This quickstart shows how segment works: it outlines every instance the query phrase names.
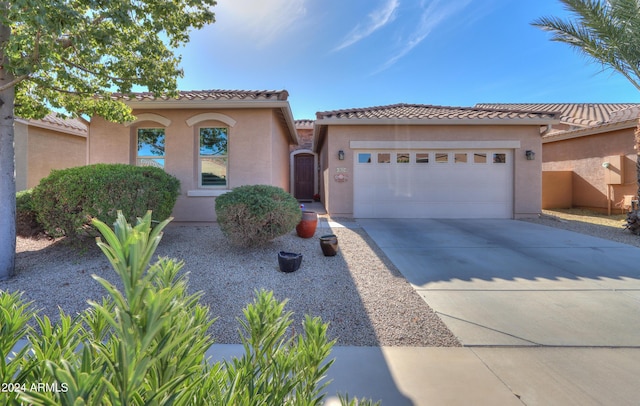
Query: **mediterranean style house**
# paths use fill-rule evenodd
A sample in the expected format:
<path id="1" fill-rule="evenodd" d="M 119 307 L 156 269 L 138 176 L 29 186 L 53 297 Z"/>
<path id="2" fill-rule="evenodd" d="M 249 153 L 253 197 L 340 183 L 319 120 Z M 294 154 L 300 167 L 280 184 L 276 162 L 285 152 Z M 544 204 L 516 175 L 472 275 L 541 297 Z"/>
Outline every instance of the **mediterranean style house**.
<path id="1" fill-rule="evenodd" d="M 131 107 L 137 120 L 119 125 L 94 116 L 89 122 L 61 119 L 52 115 L 42 120 L 16 120 L 16 157 L 18 190 L 33 187 L 52 169 L 97 163 L 119 163 L 160 166 L 181 180 L 181 193 L 173 213 L 177 221 L 215 221 L 215 198 L 239 185 L 268 184 L 281 187 L 303 202 L 320 196 L 329 215 L 366 218 L 402 217 L 515 218 L 534 216 L 547 208 L 585 207 L 603 210 L 620 207 L 636 193 L 634 137 L 640 104 L 627 103 L 503 104 L 478 104 L 473 107 L 453 107 L 416 104 L 400 104 L 319 112 L 314 120 L 294 120 L 286 91 L 209 90 L 205 91 L 181 91 L 176 98 L 156 97 L 148 93 L 114 96 Z"/>

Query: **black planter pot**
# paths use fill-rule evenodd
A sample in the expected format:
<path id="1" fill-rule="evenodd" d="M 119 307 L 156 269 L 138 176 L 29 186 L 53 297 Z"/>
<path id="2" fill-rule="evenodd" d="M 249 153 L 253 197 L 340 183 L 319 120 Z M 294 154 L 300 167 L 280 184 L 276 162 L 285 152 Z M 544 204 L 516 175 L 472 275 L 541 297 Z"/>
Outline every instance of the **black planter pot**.
<path id="1" fill-rule="evenodd" d="M 289 273 L 293 272 L 299 269 L 302 259 L 302 254 L 280 251 L 278 254 L 278 259 L 279 267 L 282 272 Z"/>
<path id="2" fill-rule="evenodd" d="M 327 256 L 336 256 L 338 249 L 338 241 L 336 235 L 331 234 L 329 235 L 325 235 L 320 237 L 320 245 L 324 255 Z"/>

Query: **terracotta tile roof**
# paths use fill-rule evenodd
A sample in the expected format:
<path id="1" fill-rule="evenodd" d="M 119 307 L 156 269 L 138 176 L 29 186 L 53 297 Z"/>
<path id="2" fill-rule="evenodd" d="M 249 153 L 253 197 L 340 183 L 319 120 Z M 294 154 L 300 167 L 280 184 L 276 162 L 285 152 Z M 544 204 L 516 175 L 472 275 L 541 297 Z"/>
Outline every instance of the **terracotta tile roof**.
<path id="1" fill-rule="evenodd" d="M 179 91 L 177 97 L 172 97 L 164 96 L 156 97 L 151 92 L 134 93 L 127 95 L 116 93 L 111 96 L 116 100 L 120 99 L 126 101 L 134 100 L 139 101 L 172 100 L 223 100 L 227 101 L 232 100 L 255 100 L 286 101 L 288 98 L 288 92 L 285 90 L 276 91 L 276 90 L 250 91 L 246 90 L 203 90 Z"/>
<path id="2" fill-rule="evenodd" d="M 88 132 L 88 126 L 81 119 L 61 118 L 55 113 L 51 113 L 41 119 L 20 120 L 26 124 L 58 131 L 71 133 L 83 136 L 87 136 Z"/>
<path id="3" fill-rule="evenodd" d="M 612 123 L 616 122 L 620 122 L 630 120 L 637 120 L 640 116 L 640 105 L 636 105 L 634 106 L 615 111 L 611 115 L 608 122 Z"/>
<path id="4" fill-rule="evenodd" d="M 579 127 L 575 126 L 567 130 L 552 130 L 543 136 L 543 142 L 552 142 L 587 136 L 597 134 L 602 134 L 624 129 L 635 128 L 640 117 L 640 104 L 611 112 L 607 121 L 587 127 Z"/>
<path id="5" fill-rule="evenodd" d="M 571 126 L 584 127 L 589 127 L 598 125 L 609 122 L 616 113 L 624 109 L 640 106 L 638 103 L 547 103 L 491 104 L 481 103 L 474 106 L 480 108 L 513 109 L 515 110 L 537 112 L 544 111 L 548 112 L 550 111 L 560 113 L 560 121 Z"/>
<path id="6" fill-rule="evenodd" d="M 526 111 L 519 111 L 511 109 L 500 109 L 476 107 L 454 107 L 416 104 L 394 104 L 385 106 L 378 106 L 366 108 L 338 110 L 322 112 L 317 113 L 317 119 L 395 119 L 452 120 L 491 120 L 502 119 L 506 120 L 517 119 L 556 119 L 556 113 L 542 111 L 538 112 Z"/>
<path id="7" fill-rule="evenodd" d="M 303 129 L 307 128 L 308 129 L 312 129 L 314 125 L 315 121 L 316 120 L 306 119 L 300 119 L 294 121 L 295 125 L 295 127 L 299 129 Z"/>

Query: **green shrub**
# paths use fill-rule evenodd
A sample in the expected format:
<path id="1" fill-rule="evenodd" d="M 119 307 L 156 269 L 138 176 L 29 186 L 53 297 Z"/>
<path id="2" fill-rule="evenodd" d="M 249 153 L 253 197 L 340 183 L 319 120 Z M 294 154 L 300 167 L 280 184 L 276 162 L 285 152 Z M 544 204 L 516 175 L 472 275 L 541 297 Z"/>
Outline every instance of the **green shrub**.
<path id="1" fill-rule="evenodd" d="M 25 237 L 31 237 L 43 233 L 44 229 L 37 219 L 37 214 L 34 208 L 32 194 L 34 190 L 31 189 L 27 190 L 21 191 L 16 194 L 16 232 L 18 236 Z"/>
<path id="2" fill-rule="evenodd" d="M 294 197 L 282 189 L 274 186 L 264 185 L 251 185 L 239 187 L 230 192 L 216 198 L 215 208 L 218 222 L 223 233 L 234 245 L 251 246 L 263 244 L 277 237 L 288 233 L 300 222 L 302 214 L 299 204 Z"/>
<path id="3" fill-rule="evenodd" d="M 285 303 L 276 301 L 269 291 L 256 292 L 256 300 L 245 308 L 241 336 L 246 354 L 226 362 L 213 364 L 204 357 L 213 342 L 207 331 L 213 322 L 208 309 L 199 303 L 200 294 L 189 294 L 186 276 L 181 270 L 183 263 L 163 257 L 149 267 L 149 261 L 154 254 L 168 220 L 151 229 L 151 213 L 141 218 L 135 228 L 129 225 L 120 212 L 113 231 L 102 222 L 93 222 L 105 239 L 98 244 L 120 278 L 123 286 L 122 291 L 101 277 L 93 276 L 105 289 L 108 295 L 101 303 L 90 302 L 91 308 L 73 318 L 61 312 L 61 321 L 55 325 L 46 317 L 37 317 L 19 294 L 0 291 L 0 307 L 4 321 L 0 327 L 0 377 L 17 390 L 0 392 L 0 404 L 77 405 L 300 405 L 320 405 L 324 397 L 322 380 L 333 361 L 326 361 L 334 342 L 326 339 L 327 324 L 317 318 L 307 317 L 303 324 L 304 334 L 286 335 L 292 314 L 283 312 Z M 26 345 L 18 350 L 15 345 L 26 337 Z M 28 323 L 34 317 L 38 331 Z M 33 384 L 46 385 L 46 391 Z"/>
<path id="4" fill-rule="evenodd" d="M 52 171 L 50 175 L 42 180 L 33 193 L 33 202 L 38 220 L 49 234 L 56 236 L 65 235 L 73 239 L 84 229 L 88 229 L 92 218 L 97 218 L 108 224 L 112 224 L 116 219 L 117 210 L 121 210 L 129 221 L 133 222 L 137 217 L 141 217 L 149 210 L 153 211 L 155 220 L 163 220 L 170 216 L 179 193 L 179 180 L 159 168 L 151 167 L 139 167 L 123 164 L 97 164 L 86 166 Z"/>

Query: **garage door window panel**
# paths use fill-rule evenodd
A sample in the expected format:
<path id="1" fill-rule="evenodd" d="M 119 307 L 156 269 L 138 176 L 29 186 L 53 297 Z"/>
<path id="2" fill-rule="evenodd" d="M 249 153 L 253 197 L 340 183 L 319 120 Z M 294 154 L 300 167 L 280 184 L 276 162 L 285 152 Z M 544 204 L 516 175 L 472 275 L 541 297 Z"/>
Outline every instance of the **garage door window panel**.
<path id="1" fill-rule="evenodd" d="M 416 153 L 416 163 L 421 164 L 425 164 L 429 163 L 429 153 Z"/>
<path id="2" fill-rule="evenodd" d="M 454 162 L 457 164 L 462 164 L 467 163 L 467 153 L 455 153 L 454 156 Z"/>
<path id="3" fill-rule="evenodd" d="M 377 162 L 380 164 L 386 164 L 391 163 L 391 154 L 389 153 L 378 153 L 377 156 Z"/>
<path id="4" fill-rule="evenodd" d="M 356 161 L 360 164 L 368 164 L 372 163 L 371 156 L 373 154 L 369 153 L 358 153 L 358 161 Z"/>
<path id="5" fill-rule="evenodd" d="M 474 153 L 474 163 L 479 164 L 486 164 L 487 162 L 487 153 Z"/>
<path id="6" fill-rule="evenodd" d="M 438 163 L 448 163 L 449 161 L 449 154 L 447 153 L 435 153 L 435 162 Z"/>
<path id="7" fill-rule="evenodd" d="M 404 153 L 397 153 L 396 158 L 396 162 L 399 164 L 410 163 L 410 155 L 407 151 L 407 153 L 402 152 Z"/>
<path id="8" fill-rule="evenodd" d="M 506 163 L 506 154 L 504 153 L 494 153 L 493 156 L 493 163 L 496 164 L 502 164 Z"/>

